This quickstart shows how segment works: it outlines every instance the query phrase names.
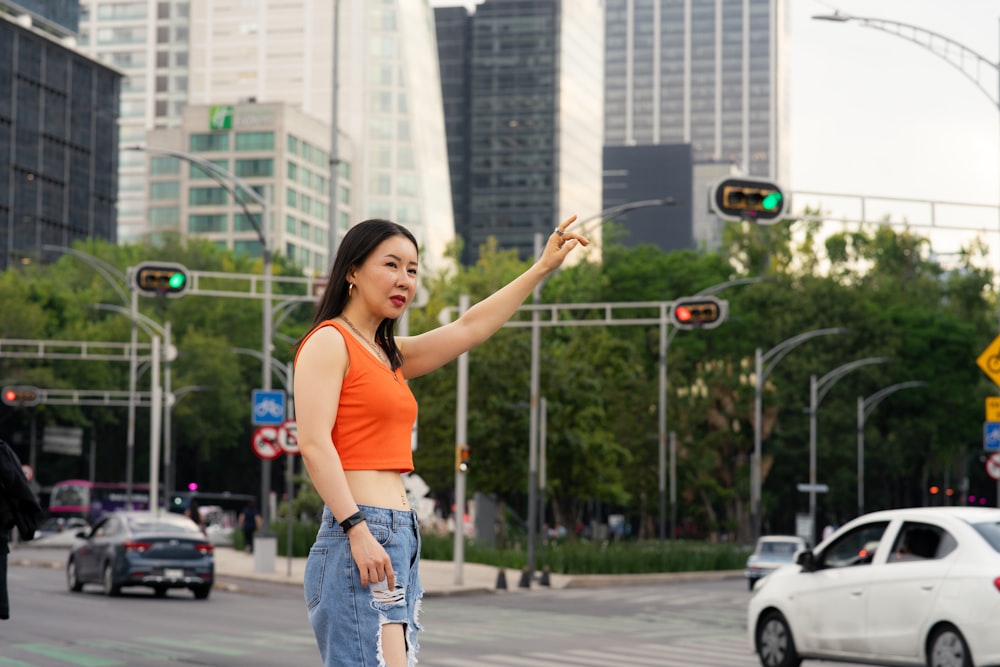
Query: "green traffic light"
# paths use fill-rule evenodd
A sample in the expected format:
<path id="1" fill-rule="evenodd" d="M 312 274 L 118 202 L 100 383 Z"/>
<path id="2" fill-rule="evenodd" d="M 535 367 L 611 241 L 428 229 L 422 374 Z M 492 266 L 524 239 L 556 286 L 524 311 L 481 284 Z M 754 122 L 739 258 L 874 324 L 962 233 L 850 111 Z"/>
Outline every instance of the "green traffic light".
<path id="1" fill-rule="evenodd" d="M 764 197 L 761 203 L 763 209 L 765 210 L 772 211 L 777 209 L 781 206 L 782 196 L 780 192 L 771 192 Z"/>
<path id="2" fill-rule="evenodd" d="M 183 287 L 185 283 L 186 279 L 185 273 L 178 272 L 173 274 L 169 277 L 168 284 L 171 289 L 179 289 Z"/>

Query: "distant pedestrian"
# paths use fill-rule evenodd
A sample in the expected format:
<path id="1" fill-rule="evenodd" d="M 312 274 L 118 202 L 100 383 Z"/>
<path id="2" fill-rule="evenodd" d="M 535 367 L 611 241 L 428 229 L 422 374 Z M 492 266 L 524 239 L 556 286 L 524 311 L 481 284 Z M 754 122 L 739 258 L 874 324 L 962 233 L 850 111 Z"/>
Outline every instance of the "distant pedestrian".
<path id="1" fill-rule="evenodd" d="M 522 274 L 462 314 L 454 321 L 415 336 L 395 337 L 394 324 L 418 295 L 418 241 L 405 227 L 387 220 L 368 220 L 351 227 L 342 240 L 310 330 L 299 343 L 295 360 L 295 381 L 297 440 L 305 466 L 325 505 L 321 526 L 305 566 L 304 589 L 309 616 L 325 667 L 356 667 L 360 665 L 411 666 L 417 663 L 418 604 L 423 592 L 419 580 L 419 527 L 400 474 L 413 471 L 411 434 L 418 407 L 406 381 L 434 371 L 487 339 L 502 327 L 546 276 L 558 268 L 574 248 L 589 243 L 580 235 L 567 231 L 575 215 L 552 231 L 538 260 Z M 455 531 L 462 531 L 462 508 L 457 508 Z"/>
<path id="2" fill-rule="evenodd" d="M 254 533 L 262 528 L 262 517 L 256 507 L 255 500 L 251 498 L 248 500 L 246 505 L 238 517 L 238 522 L 241 528 L 244 539 L 244 550 L 248 553 L 253 553 Z"/>
<path id="3" fill-rule="evenodd" d="M 32 540 L 42 516 L 42 511 L 38 500 L 30 486 L 19 459 L 6 442 L 0 439 L 0 619 L 7 620 L 10 616 L 10 606 L 7 584 L 7 565 L 11 530 L 16 527 L 21 541 Z"/>

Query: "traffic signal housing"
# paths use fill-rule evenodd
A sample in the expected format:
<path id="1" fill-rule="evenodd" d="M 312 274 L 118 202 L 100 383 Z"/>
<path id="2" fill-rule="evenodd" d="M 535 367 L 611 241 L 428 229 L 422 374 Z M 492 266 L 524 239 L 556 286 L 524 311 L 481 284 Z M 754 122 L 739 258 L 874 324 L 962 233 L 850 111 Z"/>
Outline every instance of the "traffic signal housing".
<path id="1" fill-rule="evenodd" d="M 41 400 L 41 394 L 38 388 L 33 386 L 5 386 L 0 392 L 0 399 L 7 405 L 19 407 L 29 407 L 38 405 Z"/>
<path id="2" fill-rule="evenodd" d="M 468 445 L 456 445 L 455 456 L 455 461 L 456 471 L 465 473 L 468 472 L 469 466 L 469 457 L 470 449 Z"/>
<path id="3" fill-rule="evenodd" d="M 712 296 L 703 296 L 699 297 L 690 297 L 674 300 L 670 312 L 670 318 L 675 327 L 686 330 L 695 329 L 709 329 L 717 327 L 725 321 L 728 313 L 728 302 Z"/>
<path id="4" fill-rule="evenodd" d="M 720 217 L 729 220 L 747 220 L 764 224 L 773 224 L 781 220 L 788 208 L 788 199 L 779 185 L 771 181 L 753 178 L 741 177 L 724 179 L 713 186 L 710 198 L 711 209 Z"/>
<path id="5" fill-rule="evenodd" d="M 144 262 L 133 269 L 134 287 L 141 295 L 152 296 L 181 297 L 187 291 L 190 282 L 188 269 L 181 264 L 166 262 Z"/>

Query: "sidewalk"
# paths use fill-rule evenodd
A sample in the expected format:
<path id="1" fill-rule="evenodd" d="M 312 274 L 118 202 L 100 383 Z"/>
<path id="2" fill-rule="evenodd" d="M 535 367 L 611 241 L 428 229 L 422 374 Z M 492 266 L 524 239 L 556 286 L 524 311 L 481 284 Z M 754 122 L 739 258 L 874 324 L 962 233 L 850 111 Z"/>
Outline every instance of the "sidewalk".
<path id="1" fill-rule="evenodd" d="M 733 577 L 742 578 L 743 570 L 710 572 L 659 573 L 615 575 L 573 575 L 549 574 L 549 586 L 542 586 L 537 574 L 529 589 L 520 587 L 521 572 L 513 569 L 504 569 L 476 563 L 464 563 L 459 578 L 454 561 L 421 560 L 420 569 L 421 583 L 428 597 L 498 591 L 523 592 L 528 590 L 616 586 L 693 581 L 719 580 Z M 214 552 L 216 578 L 226 580 L 248 580 L 302 586 L 306 559 L 277 556 L 273 558 L 273 567 L 267 572 L 267 558 L 261 558 L 259 564 L 256 556 L 227 547 L 217 547 Z M 63 569 L 65 565 L 70 543 L 58 535 L 20 544 L 12 544 L 8 560 L 8 566 L 30 566 Z M 239 591 L 239 586 L 217 581 L 216 585 Z M 506 589 L 499 588 L 500 583 L 506 583 Z M 501 571 L 505 582 L 501 581 Z"/>

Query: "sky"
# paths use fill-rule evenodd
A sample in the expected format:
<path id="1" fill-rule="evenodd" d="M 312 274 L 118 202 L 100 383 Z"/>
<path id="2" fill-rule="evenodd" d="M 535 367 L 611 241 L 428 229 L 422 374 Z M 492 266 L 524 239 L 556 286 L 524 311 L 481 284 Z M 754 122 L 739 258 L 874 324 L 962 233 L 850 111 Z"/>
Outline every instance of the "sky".
<path id="1" fill-rule="evenodd" d="M 995 69 L 1000 57 L 1000 0 L 786 0 L 790 13 L 790 60 L 789 181 L 793 210 L 799 211 L 808 203 L 836 216 L 859 217 L 862 197 L 868 219 L 890 213 L 893 220 L 935 224 L 939 228 L 967 226 L 988 230 L 983 237 L 995 252 L 994 262 L 1000 266 L 1000 109 L 996 104 L 1000 76 Z M 811 16 L 836 11 L 857 16 L 883 19 L 909 24 L 941 35 L 984 57 L 992 65 L 980 73 L 990 97 L 939 55 L 904 38 L 852 22 L 843 23 L 815 20 Z M 976 231 L 934 232 L 923 226 L 938 252 L 953 252 Z M 471 4 L 454 0 L 432 0 L 431 5 Z M 809 192 L 834 193 L 848 197 L 813 197 Z M 958 202 L 961 206 L 917 202 Z"/>

